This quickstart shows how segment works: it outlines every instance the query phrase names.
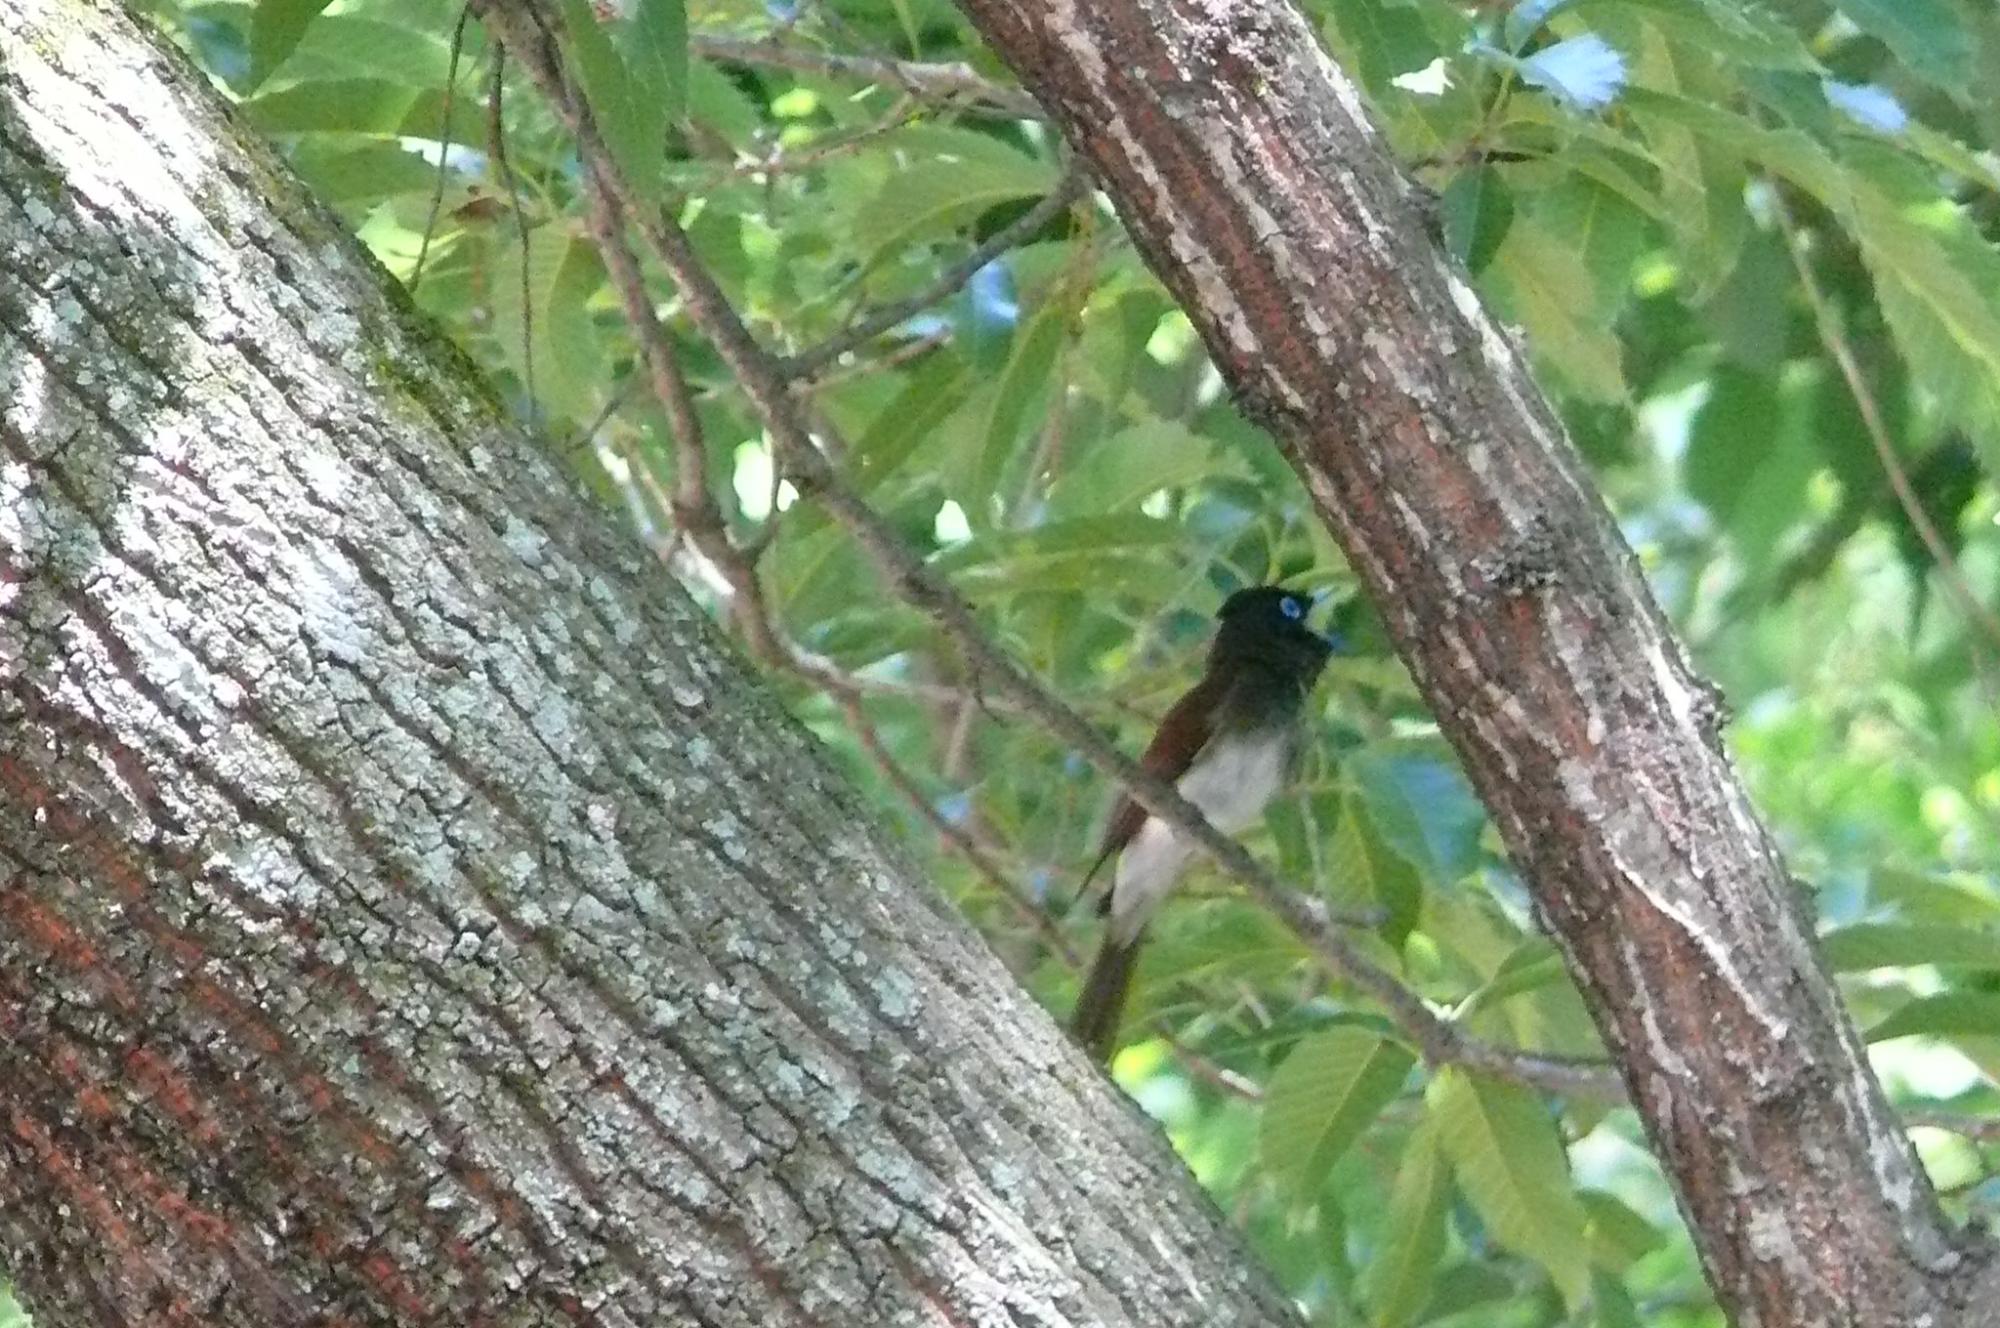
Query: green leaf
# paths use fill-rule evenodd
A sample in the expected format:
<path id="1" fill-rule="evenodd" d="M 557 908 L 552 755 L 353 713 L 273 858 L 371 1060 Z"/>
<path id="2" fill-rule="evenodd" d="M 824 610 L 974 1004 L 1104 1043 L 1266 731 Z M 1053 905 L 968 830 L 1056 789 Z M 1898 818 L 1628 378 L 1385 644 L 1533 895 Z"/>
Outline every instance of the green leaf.
<path id="1" fill-rule="evenodd" d="M 1598 1268 L 1620 1273 L 1632 1263 L 1666 1243 L 1667 1236 L 1617 1197 L 1601 1191 L 1583 1190 L 1579 1195 L 1589 1218 L 1591 1259 Z"/>
<path id="2" fill-rule="evenodd" d="M 1065 512 L 1110 511 L 1135 505 L 1156 491 L 1176 488 L 1220 475 L 1242 473 L 1234 457 L 1217 457 L 1211 440 L 1175 420 L 1153 419 L 1129 426 L 1092 447 L 1083 458 L 1056 478 L 1051 495 Z"/>
<path id="3" fill-rule="evenodd" d="M 421 30 L 408 25 L 350 13 L 335 13 L 320 17 L 299 42 L 283 71 L 285 83 L 341 77 L 384 78 L 420 89 L 442 88 L 450 66 L 448 34 Z M 461 78 L 470 67 L 470 61 L 461 65 Z"/>
<path id="4" fill-rule="evenodd" d="M 1559 950 L 1546 937 L 1532 936 L 1523 940 L 1487 981 L 1474 991 L 1461 1005 L 1458 1016 L 1463 1021 L 1481 1010 L 1500 1004 L 1514 996 L 1540 989 L 1564 979 L 1567 971 Z"/>
<path id="5" fill-rule="evenodd" d="M 1866 1040 L 1872 1043 L 1918 1034 L 1942 1037 L 1992 1035 L 2000 1032 L 2000 993 L 1959 991 L 1924 997 L 1907 1002 L 1867 1031 Z"/>
<path id="6" fill-rule="evenodd" d="M 1409 859 L 1392 849 L 1374 825 L 1367 801 L 1352 794 L 1342 800 L 1340 818 L 1325 864 L 1328 893 L 1333 904 L 1349 907 L 1379 907 L 1389 915 L 1380 931 L 1391 946 L 1400 946 L 1413 927 L 1423 900 L 1423 887 L 1417 871 Z"/>
<path id="7" fill-rule="evenodd" d="M 1443 51 L 1438 41 L 1426 26 L 1423 14 L 1414 8 L 1387 0 L 1343 0 L 1332 6 L 1328 22 L 1351 53 L 1349 68 L 1354 69 L 1371 97 L 1382 98 L 1396 92 L 1391 81 L 1399 75 L 1424 68 Z"/>
<path id="8" fill-rule="evenodd" d="M 330 0 L 260 0 L 251 17 L 249 46 L 251 54 L 251 88 L 261 84 L 295 49 L 312 23 L 326 7 Z"/>
<path id="9" fill-rule="evenodd" d="M 687 73 L 687 114 L 692 120 L 721 135 L 732 147 L 745 148 L 753 144 L 764 123 L 762 104 L 745 94 L 732 78 L 704 59 L 690 62 Z"/>
<path id="10" fill-rule="evenodd" d="M 1535 220 L 1516 217 L 1486 274 L 1503 308 L 1524 326 L 1536 359 L 1578 393 L 1592 400 L 1622 401 L 1626 395 L 1620 340 L 1606 322 L 1591 315 L 1598 302 L 1591 275 L 1582 258 Z"/>
<path id="11" fill-rule="evenodd" d="M 851 459 L 856 485 L 866 493 L 897 472 L 953 411 L 964 401 L 970 386 L 970 374 L 962 357 L 946 351 L 929 357 L 854 442 Z"/>
<path id="12" fill-rule="evenodd" d="M 1836 971 L 1851 972 L 1877 968 L 1928 965 L 2000 969 L 2000 934 L 1958 926 L 1910 923 L 1857 924 L 1828 933 L 1821 939 L 1826 960 Z"/>
<path id="13" fill-rule="evenodd" d="M 1571 172 L 1552 186 L 1536 192 L 1533 202 L 1535 216 L 1552 237 L 1580 260 L 1592 279 L 1579 295 L 1591 299 L 1594 316 L 1608 321 L 1614 317 L 1631 292 L 1633 267 L 1648 245 L 1650 228 L 1644 215 L 1618 192 L 1593 177 Z"/>
<path id="14" fill-rule="evenodd" d="M 1444 190 L 1441 207 L 1447 246 L 1475 276 L 1486 268 L 1504 238 L 1515 213 L 1512 197 L 1499 171 L 1489 165 L 1459 173 Z"/>
<path id="15" fill-rule="evenodd" d="M 1820 461 L 1800 427 L 1799 383 L 1781 384 L 1771 376 L 1723 364 L 1713 370 L 1709 395 L 1694 415 L 1683 463 L 1688 490 L 1724 524 L 1748 564 L 1755 569 L 1764 564 L 1780 536 L 1797 522 L 1805 507 L 1806 487 Z"/>
<path id="16" fill-rule="evenodd" d="M 641 80 L 629 68 L 593 13 L 589 0 L 562 0 L 571 62 L 599 132 L 619 171 L 642 199 L 657 199 L 661 190 L 665 156 L 666 107 L 648 98 Z"/>
<path id="17" fill-rule="evenodd" d="M 932 160 L 914 164 L 895 174 L 853 218 L 854 240 L 871 268 L 902 247 L 949 236 L 993 206 L 1043 196 L 1055 182 L 1048 164 L 1010 150 L 1004 159 Z"/>
<path id="18" fill-rule="evenodd" d="M 1371 820 L 1386 842 L 1422 873 L 1432 886 L 1450 886 L 1474 868 L 1479 860 L 1478 842 L 1485 822 L 1484 810 L 1453 762 L 1439 750 L 1404 742 L 1383 742 L 1348 755 L 1345 766 L 1369 808 Z"/>
<path id="19" fill-rule="evenodd" d="M 1042 408 L 1052 390 L 1060 390 L 1051 380 L 1060 353 L 1069 336 L 1076 311 L 1073 299 L 1067 297 L 1045 300 L 1014 339 L 1014 346 L 995 386 L 991 408 L 976 457 L 976 466 L 967 480 L 968 511 L 976 514 L 993 494 L 1010 458 L 1014 457 L 1024 421 L 1032 417 L 1039 422 L 1047 413 Z"/>
<path id="20" fill-rule="evenodd" d="M 1467 1197 L 1496 1241 L 1542 1264 L 1573 1309 L 1584 1301 L 1589 1291 L 1589 1251 L 1586 1236 L 1587 1215 L 1570 1180 L 1567 1157 L 1550 1115 L 1538 1098 L 1518 1086 L 1448 1068 L 1435 1077 L 1428 1095 L 1442 1142 Z"/>
<path id="21" fill-rule="evenodd" d="M 632 53 L 631 66 L 639 96 L 658 104 L 663 119 L 669 122 L 680 120 L 686 106 L 689 75 L 687 19 L 684 0 L 640 0 L 631 18 L 628 37 Z"/>
<path id="22" fill-rule="evenodd" d="M 1741 4 L 1738 0 L 1586 0 L 1578 9 L 1594 4 L 1613 4 L 1639 13 L 1646 22 L 1695 49 L 1726 56 L 1730 61 L 1756 67 L 1803 71 L 1815 70 L 1820 66 L 1796 31 L 1758 6 Z"/>
<path id="23" fill-rule="evenodd" d="M 1409 1137 L 1389 1200 L 1385 1246 L 1375 1251 L 1362 1274 L 1362 1290 L 1376 1328 L 1401 1328 L 1414 1323 L 1432 1295 L 1435 1272 L 1444 1252 L 1450 1192 L 1450 1169 L 1438 1137 L 1438 1123 L 1428 1115 Z"/>
<path id="24" fill-rule="evenodd" d="M 493 332 L 505 357 L 524 380 L 529 368 L 527 357 L 531 353 L 535 396 L 554 414 L 575 417 L 586 412 L 602 370 L 602 347 L 585 303 L 604 282 L 604 271 L 595 247 L 576 238 L 557 225 L 547 225 L 530 232 L 527 259 L 528 311 L 524 318 L 519 250 L 512 242 L 503 248 L 507 260 L 496 276 L 493 298 Z M 528 329 L 528 353 L 523 350 L 523 326 Z"/>
<path id="25" fill-rule="evenodd" d="M 1958 9 L 1948 0 L 1836 0 L 1839 9 L 1864 31 L 1876 37 L 1920 75 L 1958 92 L 1965 89 L 1970 73 L 1973 51 L 1972 38 Z"/>
<path id="26" fill-rule="evenodd" d="M 1615 1277 L 1600 1269 L 1592 1272 L 1592 1328 L 1642 1328 L 1638 1311 L 1624 1285 Z"/>
<path id="27" fill-rule="evenodd" d="M 1267 1170 L 1303 1197 L 1315 1193 L 1336 1161 L 1400 1092 L 1416 1059 L 1408 1050 L 1364 1027 L 1344 1026 L 1307 1037 L 1299 1043 L 1272 1076 L 1267 1087 L 1260 1132 L 1260 1150 Z"/>
<path id="28" fill-rule="evenodd" d="M 359 134 L 389 135 L 398 133 L 409 117 L 421 94 L 402 82 L 372 78 L 351 78 L 300 83 L 260 94 L 242 103 L 241 109 L 259 130 L 271 134 L 302 132 L 343 132 Z"/>

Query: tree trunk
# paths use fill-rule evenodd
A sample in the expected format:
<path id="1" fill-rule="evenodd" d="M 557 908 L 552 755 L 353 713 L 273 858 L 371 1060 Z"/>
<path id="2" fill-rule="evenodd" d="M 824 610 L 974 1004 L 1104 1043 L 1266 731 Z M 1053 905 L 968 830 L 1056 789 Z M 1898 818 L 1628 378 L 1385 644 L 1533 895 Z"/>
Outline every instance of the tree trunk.
<path id="1" fill-rule="evenodd" d="M 1523 359 L 1434 241 L 1428 212 L 1372 127 L 1355 86 L 1329 63 L 1304 20 L 1283 0 L 961 0 L 961 6 L 1093 166 L 1144 253 L 1192 317 L 1241 405 L 1273 433 L 1373 593 L 1403 656 L 1489 808 L 1591 1007 L 1668 1171 L 1718 1297 L 1737 1322 L 1764 1326 L 1986 1323 L 2000 1308 L 1972 1297 L 1992 1254 L 1950 1232 L 1816 952 L 1809 913 L 1722 751 L 1720 699 L 1693 673 Z"/>
<path id="2" fill-rule="evenodd" d="M 647 566 L 474 389 L 463 361 L 384 296 L 384 278 L 172 52 L 163 52 L 107 0 L 11 0 L 0 7 L 0 924 L 0 1262 L 42 1324 L 182 1324 L 1253 1325 L 1296 1321 L 1158 1135 L 1067 1042 L 896 853 L 809 743 L 667 578 Z"/>

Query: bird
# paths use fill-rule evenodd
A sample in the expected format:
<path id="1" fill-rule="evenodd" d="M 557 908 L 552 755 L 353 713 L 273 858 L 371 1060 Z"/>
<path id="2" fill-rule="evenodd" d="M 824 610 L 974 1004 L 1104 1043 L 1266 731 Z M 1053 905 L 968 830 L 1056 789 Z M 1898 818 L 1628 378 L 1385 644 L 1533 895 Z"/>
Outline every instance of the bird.
<path id="1" fill-rule="evenodd" d="M 1309 597 L 1278 585 L 1262 585 L 1234 591 L 1221 606 L 1202 677 L 1169 709 L 1138 762 L 1145 771 L 1170 782 L 1224 834 L 1237 834 L 1258 820 L 1271 800 L 1292 780 L 1305 745 L 1305 702 L 1338 642 L 1308 626 Z M 1071 1017 L 1071 1034 L 1098 1060 L 1107 1061 L 1115 1046 L 1127 990 L 1147 925 L 1188 864 L 1194 844 L 1125 794 L 1116 801 L 1080 890 L 1086 892 L 1107 862 L 1117 859 L 1112 882 L 1097 902 L 1105 930 Z"/>

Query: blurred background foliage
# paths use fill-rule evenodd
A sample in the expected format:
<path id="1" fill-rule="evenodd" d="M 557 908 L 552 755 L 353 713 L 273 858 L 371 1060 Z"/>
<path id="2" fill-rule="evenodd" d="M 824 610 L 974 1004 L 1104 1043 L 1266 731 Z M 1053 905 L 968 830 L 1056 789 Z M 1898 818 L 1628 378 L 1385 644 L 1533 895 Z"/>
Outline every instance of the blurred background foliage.
<path id="1" fill-rule="evenodd" d="M 1531 0 L 1511 6 L 1428 0 L 1298 0 L 1414 175 L 1436 192 L 1440 234 L 1525 342 L 1663 602 L 1732 706 L 1731 745 L 1823 924 L 1827 951 L 1894 1098 L 1908 1110 L 1993 1117 L 2000 1064 L 2000 620 L 2000 253 L 2000 19 L 1989 0 Z M 1008 78 L 945 0 L 599 0 L 610 48 L 635 58 L 642 25 L 689 46 L 658 98 L 609 127 L 666 147 L 660 190 L 767 345 L 805 360 L 879 309 L 898 314 L 800 382 L 848 477 L 977 605 L 992 636 L 1132 750 L 1197 668 L 1208 615 L 1231 588 L 1273 578 L 1324 593 L 1350 647 L 1330 670 L 1307 784 L 1251 841 L 1301 889 L 1384 907 L 1378 955 L 1486 1038 L 1529 1049 L 1601 1056 L 1589 1019 L 1456 766 L 1281 456 L 1232 406 L 1194 337 L 1099 198 L 1035 210 L 1065 175 L 1064 148 L 1023 108 L 825 57 L 944 63 L 1000 85 Z M 1630 1112 L 1421 1066 L 1369 1004 L 1326 982 L 1280 925 L 1212 878 L 1196 878 L 1155 928 L 1116 1072 L 1322 1325 L 1719 1325 L 1667 1189 Z M 493 101 L 488 46 L 448 0 L 152 0 L 148 8 L 599 494 L 728 625 L 743 609 L 673 528 L 674 454 L 582 213 L 574 150 L 522 79 Z M 924 617 L 889 594 L 849 539 L 778 477 L 756 416 L 660 279 L 652 285 L 697 397 L 714 497 L 757 566 L 781 635 L 864 689 L 858 709 L 787 675 L 774 678 L 1034 993 L 1065 1011 L 1095 918 L 1069 905 L 1108 797 L 1101 780 L 1027 722 L 992 707 Z M 2000 1148 L 1951 1129 L 1918 1128 L 1920 1152 L 1959 1217 L 2000 1207 Z M 921 309 L 894 306 L 942 284 L 952 289 Z"/>

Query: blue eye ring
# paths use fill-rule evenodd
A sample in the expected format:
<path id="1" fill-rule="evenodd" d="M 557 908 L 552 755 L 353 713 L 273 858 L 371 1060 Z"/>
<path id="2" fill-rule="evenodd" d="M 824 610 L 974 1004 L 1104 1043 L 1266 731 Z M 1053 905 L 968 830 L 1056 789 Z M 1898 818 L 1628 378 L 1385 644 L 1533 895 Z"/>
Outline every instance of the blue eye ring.
<path id="1" fill-rule="evenodd" d="M 1283 616 L 1290 620 L 1296 621 L 1303 618 L 1305 611 L 1302 601 L 1294 596 L 1286 596 L 1281 601 L 1279 607 Z"/>

